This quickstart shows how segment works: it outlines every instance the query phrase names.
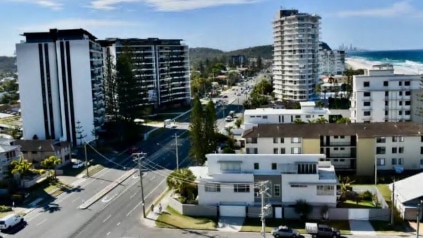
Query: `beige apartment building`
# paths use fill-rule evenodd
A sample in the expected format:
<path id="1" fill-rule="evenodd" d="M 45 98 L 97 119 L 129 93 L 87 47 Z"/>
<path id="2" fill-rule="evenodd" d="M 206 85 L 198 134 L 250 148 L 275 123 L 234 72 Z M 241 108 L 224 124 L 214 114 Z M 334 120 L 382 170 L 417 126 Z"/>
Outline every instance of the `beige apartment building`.
<path id="1" fill-rule="evenodd" d="M 326 154 L 325 160 L 330 161 L 334 166 L 337 171 L 352 172 L 360 176 L 375 176 L 378 172 L 385 171 L 422 170 L 423 166 L 423 127 L 413 122 L 401 122 L 397 123 L 389 122 L 383 122 L 379 123 L 321 124 L 263 124 L 252 127 L 244 132 L 243 137 L 246 142 L 246 154 Z"/>

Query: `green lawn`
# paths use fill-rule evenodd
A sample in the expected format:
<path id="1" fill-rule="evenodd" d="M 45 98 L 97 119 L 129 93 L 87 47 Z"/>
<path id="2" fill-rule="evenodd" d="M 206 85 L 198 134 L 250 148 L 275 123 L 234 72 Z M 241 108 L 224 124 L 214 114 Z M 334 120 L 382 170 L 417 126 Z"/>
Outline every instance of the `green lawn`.
<path id="1" fill-rule="evenodd" d="M 186 229 L 209 230 L 216 230 L 217 218 L 211 218 L 191 217 L 185 216 L 179 213 L 175 210 L 170 207 L 168 207 L 165 212 L 164 212 L 157 218 L 156 223 L 157 227 L 168 228 Z"/>
<path id="2" fill-rule="evenodd" d="M 345 200 L 347 201 L 341 202 L 336 206 L 339 208 L 378 208 L 376 207 L 375 207 L 372 201 L 361 201 L 357 203 L 356 201 L 349 200 Z"/>

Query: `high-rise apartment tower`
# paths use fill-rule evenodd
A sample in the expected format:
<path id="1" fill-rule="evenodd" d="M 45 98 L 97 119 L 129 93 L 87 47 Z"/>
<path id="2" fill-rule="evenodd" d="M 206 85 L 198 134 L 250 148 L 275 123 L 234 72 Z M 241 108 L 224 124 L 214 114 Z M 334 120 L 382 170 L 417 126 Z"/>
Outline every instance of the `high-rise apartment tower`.
<path id="1" fill-rule="evenodd" d="M 278 100 L 283 100 L 308 101 L 312 97 L 318 77 L 319 69 L 318 61 L 319 55 L 319 33 L 320 17 L 316 15 L 312 15 L 305 13 L 301 13 L 297 10 L 279 10 L 273 22 L 274 48 L 273 75 L 273 83 L 275 95 Z"/>
<path id="2" fill-rule="evenodd" d="M 105 119 L 103 80 L 103 61 L 102 48 L 93 35 L 82 29 L 60 30 L 52 29 L 48 32 L 40 32 L 24 33 L 26 41 L 16 44 L 16 50 L 19 88 L 23 126 L 23 138 L 28 139 L 36 138 L 41 139 L 51 139 L 70 142 L 74 146 L 93 140 L 95 137 L 92 132 L 101 128 Z"/>

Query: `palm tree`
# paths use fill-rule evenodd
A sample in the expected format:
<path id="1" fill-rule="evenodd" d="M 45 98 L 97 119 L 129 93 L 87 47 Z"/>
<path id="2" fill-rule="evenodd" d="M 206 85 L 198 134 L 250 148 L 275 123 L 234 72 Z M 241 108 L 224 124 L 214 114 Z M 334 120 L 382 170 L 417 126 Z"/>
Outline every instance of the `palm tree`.
<path id="1" fill-rule="evenodd" d="M 167 178 L 167 182 L 168 186 L 181 196 L 182 201 L 191 200 L 195 198 L 195 196 L 196 186 L 194 182 L 196 178 L 194 174 L 193 174 L 191 170 L 184 168 L 185 169 L 181 169 L 173 171 Z"/>
<path id="2" fill-rule="evenodd" d="M 52 155 L 44 159 L 41 163 L 42 166 L 47 169 L 53 170 L 52 178 L 56 178 L 56 167 L 61 163 L 61 159 L 54 155 Z"/>
<path id="3" fill-rule="evenodd" d="M 34 170 L 32 167 L 32 163 L 27 160 L 25 160 L 21 155 L 18 160 L 13 160 L 10 164 L 10 173 L 13 175 L 18 175 L 19 181 L 21 181 L 22 177 L 26 175 L 29 175 Z"/>

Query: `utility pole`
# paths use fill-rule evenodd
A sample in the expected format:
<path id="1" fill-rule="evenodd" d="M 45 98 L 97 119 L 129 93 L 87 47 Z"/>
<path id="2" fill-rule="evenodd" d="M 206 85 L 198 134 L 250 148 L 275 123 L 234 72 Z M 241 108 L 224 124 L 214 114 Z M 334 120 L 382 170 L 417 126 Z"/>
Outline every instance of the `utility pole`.
<path id="1" fill-rule="evenodd" d="M 143 187 L 143 180 L 142 165 L 141 160 L 146 157 L 146 153 L 140 152 L 142 153 L 133 153 L 132 156 L 134 156 L 138 163 L 139 174 L 140 180 L 141 193 L 141 197 L 143 217 L 146 218 L 145 207 L 145 203 Z"/>
<path id="2" fill-rule="evenodd" d="M 85 142 L 84 145 L 85 161 L 86 177 L 89 177 L 88 167 L 87 152 L 87 142 Z"/>
<path id="3" fill-rule="evenodd" d="M 416 218 L 417 222 L 416 237 L 417 238 L 419 238 L 420 221 L 421 220 L 420 215 L 421 217 L 421 212 L 423 201 L 423 200 L 421 200 L 417 207 L 418 211 L 417 209 L 417 220 Z"/>
<path id="4" fill-rule="evenodd" d="M 391 214 L 391 225 L 394 225 L 394 217 L 395 201 L 395 178 L 394 176 L 392 187 L 392 197 L 391 201 L 392 199 Z"/>
<path id="5" fill-rule="evenodd" d="M 268 209 L 271 207 L 270 204 L 265 205 L 265 196 L 269 196 L 267 192 L 269 188 L 268 187 L 269 181 L 260 181 L 259 184 L 260 189 L 259 192 L 261 196 L 261 215 L 260 213 L 262 223 L 262 227 L 261 231 L 263 238 L 267 237 L 266 236 L 266 232 L 265 228 L 266 226 L 265 222 L 265 218 L 268 213 Z"/>
<path id="6" fill-rule="evenodd" d="M 175 135 L 175 149 L 176 153 L 175 151 L 176 155 L 176 169 L 179 170 L 179 161 L 178 148 L 179 144 L 178 146 L 178 137 L 176 132 Z"/>

